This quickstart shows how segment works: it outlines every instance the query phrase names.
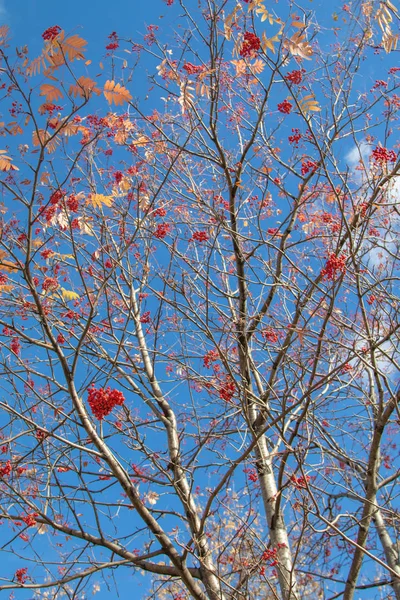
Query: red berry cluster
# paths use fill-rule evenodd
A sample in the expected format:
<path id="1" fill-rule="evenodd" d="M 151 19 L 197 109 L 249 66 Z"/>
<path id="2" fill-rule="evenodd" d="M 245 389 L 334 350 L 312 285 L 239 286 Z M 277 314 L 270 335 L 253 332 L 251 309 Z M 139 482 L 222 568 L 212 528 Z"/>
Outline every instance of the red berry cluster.
<path id="1" fill-rule="evenodd" d="M 310 171 L 314 173 L 318 165 L 314 161 L 310 160 L 306 160 L 302 162 L 301 169 L 301 173 L 303 176 L 309 173 Z"/>
<path id="2" fill-rule="evenodd" d="M 0 467 L 0 477 L 4 477 L 10 475 L 10 474 L 12 470 L 11 462 L 9 461 L 8 460 L 5 464 L 1 464 Z"/>
<path id="3" fill-rule="evenodd" d="M 29 527 L 35 526 L 37 522 L 35 517 L 39 516 L 38 515 L 38 513 L 31 513 L 24 516 L 21 516 L 21 520 Z"/>
<path id="4" fill-rule="evenodd" d="M 193 233 L 191 240 L 201 242 L 207 241 L 209 238 L 207 232 L 203 231 L 197 231 Z"/>
<path id="5" fill-rule="evenodd" d="M 308 475 L 304 477 L 303 476 L 297 477 L 294 475 L 291 476 L 291 481 L 295 487 L 299 489 L 303 489 L 306 488 L 306 484 L 312 479 Z"/>
<path id="6" fill-rule="evenodd" d="M 247 474 L 250 481 L 255 482 L 259 481 L 258 480 L 258 477 L 256 469 L 250 468 L 246 468 L 242 470 L 244 471 L 243 472 Z"/>
<path id="7" fill-rule="evenodd" d="M 276 566 L 277 564 L 277 548 L 273 547 L 275 548 L 268 549 L 264 551 L 261 557 L 262 560 L 265 561 L 269 562 L 270 567 L 271 566 Z"/>
<path id="8" fill-rule="evenodd" d="M 392 163 L 396 161 L 396 154 L 393 150 L 389 150 L 386 148 L 381 146 L 377 146 L 372 152 L 372 158 L 375 163 L 381 166 L 385 166 L 388 162 Z"/>
<path id="9" fill-rule="evenodd" d="M 261 48 L 261 42 L 258 36 L 251 32 L 245 32 L 244 36 L 244 40 L 241 49 L 239 53 L 241 57 L 254 57 Z"/>
<path id="10" fill-rule="evenodd" d="M 16 337 L 14 337 L 11 342 L 10 345 L 10 349 L 17 355 L 19 355 L 20 354 L 21 346 L 19 339 Z"/>
<path id="11" fill-rule="evenodd" d="M 51 41 L 55 39 L 58 35 L 60 33 L 61 29 L 62 28 L 57 25 L 56 25 L 47 29 L 43 32 L 42 37 L 45 41 Z"/>
<path id="12" fill-rule="evenodd" d="M 54 291 L 58 289 L 59 285 L 59 284 L 56 278 L 50 277 L 46 277 L 42 283 L 42 287 L 43 291 Z"/>
<path id="13" fill-rule="evenodd" d="M 268 341 L 272 343 L 276 343 L 279 339 L 279 335 L 278 334 L 274 329 L 270 328 L 265 328 L 261 333 L 262 337 Z"/>
<path id="14" fill-rule="evenodd" d="M 75 195 L 71 194 L 66 201 L 66 204 L 68 208 L 70 211 L 75 213 L 78 212 L 79 208 L 79 200 Z"/>
<path id="15" fill-rule="evenodd" d="M 292 70 L 294 71 L 288 73 L 285 77 L 286 80 L 295 85 L 299 85 L 302 82 L 305 71 L 306 70 L 302 69 L 300 70 Z"/>
<path id="16" fill-rule="evenodd" d="M 321 272 L 322 279 L 333 280 L 337 277 L 338 273 L 344 274 L 346 271 L 346 262 L 347 256 L 344 254 L 338 257 L 335 253 L 331 253 L 328 258 L 325 266 Z"/>
<path id="17" fill-rule="evenodd" d="M 197 74 L 202 72 L 203 71 L 203 67 L 201 66 L 193 65 L 192 63 L 188 62 L 184 64 L 182 68 L 185 70 L 188 75 Z"/>
<path id="18" fill-rule="evenodd" d="M 154 236 L 158 239 L 164 239 L 168 234 L 170 230 L 170 225 L 167 223 L 163 223 L 158 225 L 156 231 L 154 232 Z"/>
<path id="19" fill-rule="evenodd" d="M 144 324 L 147 324 L 151 322 L 151 315 L 150 311 L 147 311 L 143 313 L 143 314 L 140 318 L 140 322 Z"/>
<path id="20" fill-rule="evenodd" d="M 290 114 L 291 110 L 292 110 L 293 106 L 289 101 L 285 99 L 285 100 L 277 105 L 278 111 L 284 114 Z"/>
<path id="21" fill-rule="evenodd" d="M 219 388 L 219 397 L 227 402 L 230 402 L 235 392 L 235 382 L 228 376 L 226 376 L 225 380 Z"/>
<path id="22" fill-rule="evenodd" d="M 98 420 L 102 420 L 106 416 L 111 413 L 112 409 L 117 405 L 121 406 L 125 400 L 124 395 L 120 391 L 107 387 L 107 389 L 102 388 L 96 389 L 93 383 L 92 387 L 88 389 L 88 402 L 93 414 Z"/>
<path id="23" fill-rule="evenodd" d="M 219 360 L 219 354 L 217 350 L 211 350 L 207 352 L 203 358 L 203 363 L 204 365 L 208 370 L 211 366 L 211 364 Z"/>
<path id="24" fill-rule="evenodd" d="M 292 128 L 292 134 L 294 135 L 288 136 L 288 140 L 290 144 L 294 144 L 294 145 L 297 149 L 298 145 L 298 144 L 302 137 L 302 134 L 301 134 L 299 129 L 297 128 Z"/>
<path id="25" fill-rule="evenodd" d="M 106 50 L 114 50 L 118 48 L 119 46 L 118 40 L 118 36 L 116 32 L 114 30 L 108 37 L 109 40 L 110 38 L 110 42 L 107 46 L 106 44 Z"/>
<path id="26" fill-rule="evenodd" d="M 59 189 L 58 189 L 51 195 L 50 200 L 50 204 L 55 205 L 57 205 L 60 200 L 61 200 L 63 196 L 63 192 Z"/>
<path id="27" fill-rule="evenodd" d="M 15 573 L 15 577 L 18 582 L 18 583 L 23 584 L 27 581 L 28 577 L 27 575 L 28 569 L 26 568 L 19 568 Z"/>

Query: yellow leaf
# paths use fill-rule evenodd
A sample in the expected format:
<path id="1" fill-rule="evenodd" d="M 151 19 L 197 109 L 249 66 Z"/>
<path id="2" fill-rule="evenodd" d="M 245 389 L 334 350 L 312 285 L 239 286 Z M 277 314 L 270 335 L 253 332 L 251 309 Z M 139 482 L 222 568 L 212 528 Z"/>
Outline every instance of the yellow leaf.
<path id="1" fill-rule="evenodd" d="M 0 150 L 0 171 L 4 171 L 6 172 L 12 170 L 19 170 L 19 168 L 12 164 L 11 161 L 12 159 L 8 156 L 4 154 L 5 150 Z"/>
<path id="2" fill-rule="evenodd" d="M 79 294 L 75 292 L 61 288 L 62 295 L 64 300 L 68 301 L 75 300 L 80 298 Z"/>
<path id="3" fill-rule="evenodd" d="M 86 66 L 90 65 L 92 61 L 90 59 L 86 61 L 85 60 L 85 64 Z"/>
<path id="4" fill-rule="evenodd" d="M 101 208 L 103 204 L 104 205 L 108 207 L 109 207 L 113 204 L 114 198 L 112 195 L 107 196 L 102 194 L 91 194 L 90 198 L 88 198 L 88 201 L 95 207 Z"/>
<path id="5" fill-rule="evenodd" d="M 0 296 L 3 293 L 7 293 L 11 291 L 12 290 L 14 286 L 9 284 L 3 284 L 5 285 L 0 285 Z"/>
<path id="6" fill-rule="evenodd" d="M 129 179 L 125 177 L 124 177 L 119 184 L 120 189 L 125 192 L 129 190 L 131 187 L 131 183 Z"/>
<path id="7" fill-rule="evenodd" d="M 53 103 L 57 101 L 62 98 L 63 98 L 63 95 L 61 91 L 57 88 L 51 84 L 49 84 L 45 83 L 40 86 L 40 94 L 41 96 L 45 96 L 47 102 Z"/>
<path id="8" fill-rule="evenodd" d="M 321 111 L 321 109 L 318 102 L 312 94 L 306 96 L 299 101 L 300 107 L 303 112 L 310 112 L 312 111 L 317 112 Z"/>
<path id="9" fill-rule="evenodd" d="M 132 145 L 135 145 L 139 147 L 143 147 L 144 146 L 150 142 L 150 140 L 147 136 L 141 135 L 136 140 L 132 142 Z"/>
<path id="10" fill-rule="evenodd" d="M 129 91 L 118 83 L 117 84 L 113 81 L 108 80 L 105 84 L 104 89 L 104 94 L 109 104 L 114 103 L 116 106 L 124 104 L 125 102 L 129 102 L 132 98 L 132 97 Z"/>
<path id="11" fill-rule="evenodd" d="M 13 272 L 18 270 L 16 264 L 6 259 L 7 254 L 4 250 L 0 250 L 0 266 L 1 270 L 9 272 Z"/>

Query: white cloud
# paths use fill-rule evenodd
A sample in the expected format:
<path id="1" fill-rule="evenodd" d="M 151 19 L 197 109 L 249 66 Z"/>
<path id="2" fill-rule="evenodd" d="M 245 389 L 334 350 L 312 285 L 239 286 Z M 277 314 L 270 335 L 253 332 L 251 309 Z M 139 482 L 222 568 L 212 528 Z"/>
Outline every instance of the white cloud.
<path id="1" fill-rule="evenodd" d="M 355 168 L 359 163 L 361 159 L 366 166 L 368 163 L 369 157 L 371 153 L 371 146 L 364 141 L 361 141 L 358 145 L 354 146 L 354 148 L 347 153 L 345 157 L 346 162 L 351 169 Z"/>

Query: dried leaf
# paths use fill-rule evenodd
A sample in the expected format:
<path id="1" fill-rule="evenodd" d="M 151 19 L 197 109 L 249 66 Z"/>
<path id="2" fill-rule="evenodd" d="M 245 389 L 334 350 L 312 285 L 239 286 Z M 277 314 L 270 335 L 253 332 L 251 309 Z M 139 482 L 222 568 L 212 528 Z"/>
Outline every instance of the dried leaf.
<path id="1" fill-rule="evenodd" d="M 113 80 L 111 81 L 108 80 L 105 84 L 104 89 L 104 94 L 109 104 L 113 103 L 117 106 L 122 105 L 126 102 L 129 102 L 132 98 L 132 97 L 129 91 L 118 83 L 116 84 Z"/>
<path id="2" fill-rule="evenodd" d="M 290 51 L 293 56 L 298 56 L 306 60 L 310 60 L 313 53 L 312 47 L 306 39 L 304 34 L 298 32 L 289 39 L 284 40 L 284 47 Z"/>
<path id="3" fill-rule="evenodd" d="M 276 43 L 280 41 L 280 33 L 277 34 L 271 38 L 267 38 L 267 37 L 264 31 L 262 35 L 262 39 L 261 43 L 263 51 L 266 52 L 267 49 L 270 49 L 275 55 L 275 50 L 274 43 Z"/>
<path id="4" fill-rule="evenodd" d="M 246 74 L 247 67 L 246 62 L 242 59 L 238 59 L 240 60 L 232 60 L 231 63 L 235 66 L 236 72 L 236 77 L 238 77 L 242 76 Z"/>
<path id="5" fill-rule="evenodd" d="M 261 59 L 256 59 L 254 63 L 250 65 L 251 67 L 252 72 L 258 75 L 259 74 L 264 70 L 265 66 L 265 64 L 263 60 Z"/>
<path id="6" fill-rule="evenodd" d="M 271 25 L 275 22 L 275 20 L 272 14 L 267 11 L 265 7 L 262 4 L 260 7 L 255 10 L 256 14 L 261 15 L 261 22 L 268 20 Z"/>
<path id="7" fill-rule="evenodd" d="M 239 9 L 239 6 L 237 5 L 232 12 L 228 16 L 225 20 L 224 23 L 224 33 L 227 40 L 230 40 L 232 35 L 232 26 L 234 23 L 236 15 Z"/>
<path id="8" fill-rule="evenodd" d="M 192 105 L 194 98 L 192 91 L 195 89 L 189 85 L 189 82 L 182 82 L 180 86 L 180 95 L 178 99 L 179 104 L 181 104 L 182 108 L 182 114 Z"/>
<path id="9" fill-rule="evenodd" d="M 12 159 L 8 156 L 3 153 L 7 152 L 4 150 L 0 150 L 0 171 L 4 171 L 7 172 L 11 170 L 18 170 L 20 169 L 11 163 Z"/>
<path id="10" fill-rule="evenodd" d="M 396 50 L 398 42 L 399 36 L 394 34 L 391 31 L 387 31 L 383 34 L 382 39 L 382 44 L 384 49 L 386 53 L 390 53 L 391 51 Z"/>

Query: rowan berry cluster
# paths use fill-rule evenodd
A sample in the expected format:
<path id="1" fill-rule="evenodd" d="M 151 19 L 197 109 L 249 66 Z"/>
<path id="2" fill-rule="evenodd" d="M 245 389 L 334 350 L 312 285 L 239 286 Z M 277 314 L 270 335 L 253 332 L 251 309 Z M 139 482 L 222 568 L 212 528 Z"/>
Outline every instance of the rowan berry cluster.
<path id="1" fill-rule="evenodd" d="M 51 41 L 55 39 L 58 35 L 60 33 L 61 29 L 62 28 L 57 25 L 56 25 L 47 29 L 43 32 L 42 37 L 45 41 Z"/>
<path id="2" fill-rule="evenodd" d="M 42 287 L 43 291 L 52 291 L 50 292 L 57 290 L 59 286 L 59 284 L 56 278 L 50 277 L 46 277 L 42 283 Z"/>
<path id="3" fill-rule="evenodd" d="M 211 364 L 219 360 L 219 354 L 217 350 L 209 350 L 205 355 L 203 359 L 203 364 L 208 370 L 211 366 Z"/>
<path id="4" fill-rule="evenodd" d="M 301 83 L 303 79 L 303 75 L 305 72 L 304 68 L 300 70 L 292 70 L 294 71 L 288 73 L 285 77 L 286 80 L 295 85 L 297 85 Z"/>
<path id="5" fill-rule="evenodd" d="M 292 110 L 293 106 L 289 101 L 285 99 L 285 100 L 277 105 L 278 111 L 284 114 L 290 114 L 291 110 Z"/>
<path id="6" fill-rule="evenodd" d="M 92 387 L 88 391 L 88 402 L 94 416 L 99 420 L 101 420 L 110 413 L 116 405 L 120 406 L 126 401 L 123 393 L 117 390 L 113 390 L 109 387 L 96 389 L 93 383 Z"/>
<path id="7" fill-rule="evenodd" d="M 219 397 L 227 402 L 230 402 L 235 392 L 235 382 L 228 376 L 227 376 L 222 384 L 219 388 Z"/>
<path id="8" fill-rule="evenodd" d="M 158 239 L 164 239 L 168 234 L 170 230 L 170 225 L 167 223 L 162 223 L 157 226 L 155 233 L 154 231 L 154 236 Z"/>
<path id="9" fill-rule="evenodd" d="M 338 257 L 335 253 L 331 253 L 328 257 L 327 261 L 324 268 L 322 269 L 321 274 L 322 278 L 324 279 L 333 281 L 337 276 L 340 273 L 344 274 L 346 271 L 346 262 L 347 256 L 344 254 Z"/>
<path id="10" fill-rule="evenodd" d="M 388 162 L 392 163 L 396 161 L 396 154 L 393 150 L 389 150 L 386 148 L 381 146 L 377 146 L 372 152 L 372 158 L 375 163 L 380 166 L 386 166 Z"/>
<path id="11" fill-rule="evenodd" d="M 248 57 L 253 58 L 261 48 L 261 42 L 258 36 L 251 32 L 245 32 L 244 36 L 244 40 L 240 51 L 240 55 L 244 58 Z"/>
<path id="12" fill-rule="evenodd" d="M 203 71 L 203 67 L 201 66 L 193 65 L 192 63 L 188 62 L 184 64 L 182 68 L 185 70 L 188 75 L 197 74 L 202 72 Z"/>
<path id="13" fill-rule="evenodd" d="M 265 328 L 261 333 L 262 337 L 268 341 L 272 343 L 274 343 L 278 342 L 279 338 L 279 336 L 277 332 L 271 328 Z"/>
<path id="14" fill-rule="evenodd" d="M 4 477 L 10 475 L 10 474 L 12 470 L 11 462 L 8 460 L 5 464 L 1 464 L 0 467 L 0 477 Z"/>
<path id="15" fill-rule="evenodd" d="M 197 231 L 195 232 L 194 232 L 191 239 L 194 241 L 203 242 L 208 240 L 209 238 L 207 232 L 203 231 Z"/>

